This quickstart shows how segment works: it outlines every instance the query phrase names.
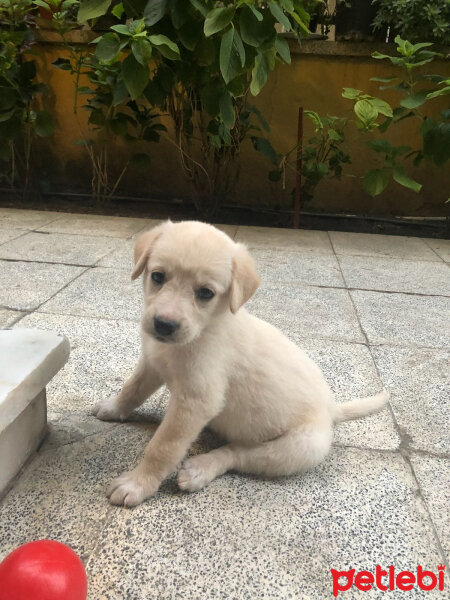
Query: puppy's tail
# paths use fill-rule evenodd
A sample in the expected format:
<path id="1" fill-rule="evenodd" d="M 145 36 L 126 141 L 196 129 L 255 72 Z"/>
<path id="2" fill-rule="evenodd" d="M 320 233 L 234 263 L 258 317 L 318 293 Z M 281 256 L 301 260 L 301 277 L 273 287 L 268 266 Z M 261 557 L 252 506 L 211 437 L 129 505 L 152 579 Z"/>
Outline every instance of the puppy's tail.
<path id="1" fill-rule="evenodd" d="M 371 414 L 380 410 L 383 408 L 389 399 L 389 392 L 386 390 L 383 391 L 371 397 L 361 398 L 340 404 L 335 405 L 336 410 L 334 419 L 336 423 L 358 418 Z"/>

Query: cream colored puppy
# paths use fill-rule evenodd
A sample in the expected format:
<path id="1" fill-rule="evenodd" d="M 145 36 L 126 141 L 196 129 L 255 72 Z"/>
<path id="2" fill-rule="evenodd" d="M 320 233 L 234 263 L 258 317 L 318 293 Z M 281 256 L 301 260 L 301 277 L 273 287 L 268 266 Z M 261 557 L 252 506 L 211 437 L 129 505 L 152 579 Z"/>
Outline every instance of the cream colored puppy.
<path id="1" fill-rule="evenodd" d="M 339 404 L 334 403 L 332 393 L 319 368 L 309 357 L 273 326 L 249 314 L 242 305 L 256 292 L 259 282 L 254 263 L 246 248 L 212 226 L 197 222 L 183 222 L 174 224 L 169 221 L 141 235 L 136 242 L 133 280 L 143 273 L 145 308 L 142 319 L 142 352 L 135 371 L 118 396 L 100 401 L 94 409 L 94 414 L 101 420 L 123 420 L 161 386 L 166 383 L 171 395 L 166 415 L 145 450 L 144 456 L 136 468 L 117 478 L 112 484 L 108 493 L 111 504 L 135 506 L 156 492 L 164 478 L 176 469 L 203 428 L 208 426 L 227 440 L 227 444 L 213 451 L 187 459 L 179 472 L 178 483 L 181 490 L 199 490 L 227 471 L 234 470 L 271 477 L 288 475 L 312 468 L 326 457 L 332 441 L 333 423 L 366 415 L 381 408 L 389 398 L 386 391 L 365 399 Z"/>

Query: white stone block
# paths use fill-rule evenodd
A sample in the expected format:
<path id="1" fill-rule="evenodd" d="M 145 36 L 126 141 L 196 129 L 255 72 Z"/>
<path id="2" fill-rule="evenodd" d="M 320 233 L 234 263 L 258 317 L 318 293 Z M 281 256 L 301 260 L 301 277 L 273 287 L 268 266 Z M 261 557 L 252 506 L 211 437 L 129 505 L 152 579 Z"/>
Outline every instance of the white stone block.
<path id="1" fill-rule="evenodd" d="M 18 329 L 0 331 L 0 494 L 4 491 L 32 452 L 36 450 L 44 436 L 46 429 L 46 409 L 45 386 L 66 362 L 69 356 L 70 346 L 66 336 L 45 331 L 22 329 Z"/>

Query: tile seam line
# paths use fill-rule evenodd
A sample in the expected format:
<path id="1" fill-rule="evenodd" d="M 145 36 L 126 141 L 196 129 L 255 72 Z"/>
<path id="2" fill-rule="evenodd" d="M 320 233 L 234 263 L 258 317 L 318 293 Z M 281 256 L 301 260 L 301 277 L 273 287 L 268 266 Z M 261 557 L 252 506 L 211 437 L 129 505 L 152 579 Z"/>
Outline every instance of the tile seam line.
<path id="1" fill-rule="evenodd" d="M 53 294 L 27 313 L 28 314 L 32 314 L 39 310 L 41 307 L 51 300 L 60 292 L 66 288 L 84 274 L 89 268 L 83 267 L 83 270 L 76 276 L 59 289 Z M 23 318 L 28 315 L 23 314 L 22 318 Z M 18 322 L 22 319 L 20 319 L 16 322 Z"/>
<path id="2" fill-rule="evenodd" d="M 440 538 L 437 532 L 435 524 L 429 507 L 424 496 L 423 491 L 410 459 L 410 452 L 402 434 L 391 403 L 389 400 L 388 405 L 400 442 L 399 451 L 406 466 L 409 467 L 411 474 L 416 485 L 422 503 L 427 515 L 433 534 L 436 543 L 439 551 L 444 560 L 447 560 Z M 374 358 L 371 346 L 365 331 L 362 326 L 351 294 L 349 293 L 350 298 L 356 314 L 362 332 L 368 344 L 370 354 L 376 371 L 381 382 L 385 386 L 377 364 Z M 332 242 L 331 236 L 329 236 L 330 241 L 334 251 L 334 246 Z M 345 283 L 346 281 L 343 273 L 342 273 Z"/>
<path id="3" fill-rule="evenodd" d="M 402 449 L 399 445 L 395 448 L 378 448 L 361 446 L 356 444 L 350 444 L 343 442 L 333 441 L 333 447 L 337 447 L 354 449 L 367 451 L 371 451 L 380 453 L 384 454 L 388 453 L 397 454 L 401 454 L 403 457 Z M 410 447 L 410 453 L 417 456 L 434 459 L 450 460 L 450 453 L 438 453 L 431 451 L 416 449 Z"/>
<path id="4" fill-rule="evenodd" d="M 292 279 L 278 280 L 264 279 L 268 284 L 280 283 L 293 285 L 297 287 L 301 286 L 309 288 L 327 289 L 353 291 L 359 291 L 384 294 L 401 294 L 411 296 L 439 298 L 450 298 L 450 294 L 437 294 L 402 291 L 403 290 L 388 290 L 358 287 L 348 287 L 344 278 L 344 286 L 315 284 L 298 281 Z M 87 264 L 71 263 L 53 261 L 18 259 L 0 257 L 0 261 L 13 263 L 40 264 L 57 265 L 82 268 L 86 270 L 105 269 L 105 270 L 130 271 L 132 267 L 120 267 L 97 264 L 101 261 L 110 256 L 109 252 L 92 263 Z M 342 277 L 344 277 L 340 263 L 339 270 Z M 116 248 L 110 252 L 118 251 Z"/>
<path id="5" fill-rule="evenodd" d="M 340 256 L 352 258 L 372 258 L 386 260 L 393 260 L 409 262 L 438 263 L 448 263 L 436 253 L 437 260 L 430 258 L 431 259 L 421 258 L 410 258 L 398 256 L 391 256 L 375 254 L 350 254 L 338 252 L 309 249 L 307 247 L 293 246 L 275 246 L 271 247 L 271 251 L 279 252 L 288 251 L 297 254 L 302 254 L 305 256 L 320 256 L 325 257 L 336 256 Z M 267 250 L 268 244 L 252 245 L 249 243 L 242 241 L 247 247 L 251 251 L 255 250 L 259 251 L 263 250 Z M 236 241 L 241 242 L 241 240 L 237 240 Z M 329 232 L 323 231 L 325 233 Z"/>
<path id="6" fill-rule="evenodd" d="M 445 552 L 432 515 L 428 503 L 426 499 L 418 478 L 416 474 L 415 469 L 411 461 L 411 457 L 409 453 L 403 453 L 403 458 L 408 466 L 410 470 L 413 477 L 417 484 L 418 493 L 424 507 L 430 523 L 438 549 L 444 561 L 444 564 L 448 564 L 448 558 Z"/>
<path id="7" fill-rule="evenodd" d="M 436 346 L 422 345 L 403 343 L 396 343 L 392 341 L 375 342 L 369 343 L 365 340 L 357 339 L 346 339 L 326 336 L 322 337 L 312 336 L 303 337 L 301 342 L 318 339 L 323 341 L 327 341 L 351 345 L 360 345 L 368 347 L 380 347 L 409 348 L 433 351 L 443 350 L 450 351 L 450 346 Z M 25 313 L 19 318 L 23 318 L 35 312 L 39 315 L 51 315 L 63 317 L 71 317 L 75 318 L 105 321 L 131 323 L 139 323 L 141 319 L 136 319 L 116 318 L 104 316 L 81 314 L 70 313 L 52 312 L 48 310 L 36 309 L 22 309 L 14 308 L 4 305 L 0 305 L 1 308 L 15 312 L 21 312 Z"/>
<path id="8" fill-rule="evenodd" d="M 438 260 L 423 258 L 411 258 L 399 256 L 392 256 L 376 254 L 350 254 L 336 251 L 326 252 L 318 250 L 317 251 L 302 247 L 294 246 L 288 246 L 284 247 L 280 246 L 275 246 L 270 249 L 278 253 L 285 251 L 297 254 L 302 254 L 306 257 L 315 256 L 328 257 L 333 256 L 351 258 L 357 258 L 376 259 L 392 261 L 417 262 L 426 263 L 440 263 L 449 264 L 443 258 L 438 255 L 430 248 L 436 256 Z M 249 250 L 256 250 L 258 251 L 267 250 L 267 244 L 258 246 L 252 246 L 246 244 Z"/>
<path id="9" fill-rule="evenodd" d="M 380 382 L 384 387 L 384 383 L 377 365 L 375 361 L 369 341 L 369 339 L 361 323 L 357 309 L 349 289 L 347 287 L 347 293 L 349 298 L 355 315 L 361 332 L 364 338 L 370 354 L 372 361 L 374 367 Z M 388 404 L 389 409 L 400 443 L 399 447 L 401 448 L 403 443 L 403 438 L 401 434 L 400 428 L 396 418 L 390 400 Z M 336 255 L 336 259 L 339 265 L 339 268 L 345 284 L 347 284 L 347 281 L 343 272 L 337 256 Z M 334 252 L 334 245 L 331 237 L 327 231 L 331 245 Z"/>
<path id="10" fill-rule="evenodd" d="M 272 285 L 275 283 L 288 283 L 296 287 L 302 286 L 304 288 L 313 288 L 326 289 L 352 291 L 360 291 L 381 294 L 401 294 L 409 296 L 430 297 L 448 298 L 450 295 L 440 294 L 430 294 L 413 292 L 409 292 L 396 290 L 397 291 L 387 290 L 366 288 L 350 287 L 348 286 L 340 264 L 338 259 L 339 270 L 344 281 L 344 286 L 335 286 L 329 285 L 311 284 L 300 282 L 293 280 L 282 280 L 284 281 L 277 280 L 275 281 L 265 280 L 260 288 L 264 290 L 264 283 L 267 282 Z M 111 267 L 103 267 L 106 268 L 113 268 Z M 122 268 L 117 270 L 123 270 Z"/>
<path id="11" fill-rule="evenodd" d="M 350 254 L 336 251 L 335 253 L 337 257 L 338 256 L 349 258 L 361 258 L 386 260 L 412 262 L 433 263 L 437 263 L 446 262 L 442 258 L 435 253 L 438 259 L 438 260 L 422 258 L 410 258 L 399 256 L 392 256 L 376 254 Z"/>
<path id="12" fill-rule="evenodd" d="M 106 256 L 102 256 L 93 263 L 86 264 L 72 263 L 68 263 L 60 261 L 31 260 L 27 259 L 17 258 L 19 259 L 2 257 L 0 251 L 0 261 L 15 263 L 37 264 L 58 265 L 72 267 L 78 267 L 86 269 L 95 267 L 97 262 Z"/>
<path id="13" fill-rule="evenodd" d="M 0 248 L 4 245 L 10 242 L 15 241 L 26 235 L 26 234 L 30 232 L 27 231 L 19 230 L 16 231 L 20 231 L 23 233 L 21 233 L 15 237 L 13 237 L 13 238 L 0 243 Z"/>
<path id="14" fill-rule="evenodd" d="M 60 448 L 65 448 L 77 444 L 82 443 L 86 440 L 90 440 L 98 436 L 105 435 L 109 433 L 122 423 L 112 423 L 111 427 L 103 431 L 99 431 L 91 433 L 84 435 L 79 439 L 73 440 L 65 443 L 50 445 L 46 447 L 41 447 L 36 453 L 40 455 L 44 455 L 50 452 L 58 450 Z M 59 415 L 64 416 L 66 413 L 61 412 Z M 91 415 L 93 419 L 96 418 Z M 68 414 L 75 414 L 73 413 L 67 413 Z"/>
<path id="15" fill-rule="evenodd" d="M 88 571 L 89 563 L 95 555 L 97 549 L 100 545 L 102 541 L 102 536 L 110 521 L 112 521 L 112 517 L 114 510 L 129 510 L 124 507 L 120 507 L 112 505 L 108 502 L 108 508 L 101 529 L 97 538 L 97 541 L 94 545 L 87 558 L 85 563 L 86 571 Z M 134 457 L 134 464 L 136 464 L 142 452 L 137 450 Z M 125 427 L 123 423 L 118 423 L 117 427 L 113 428 L 114 433 L 118 429 Z"/>
<path id="16" fill-rule="evenodd" d="M 123 240 L 134 239 L 132 238 L 143 230 L 139 230 L 125 235 L 108 235 L 104 233 L 98 234 L 87 232 L 80 233 L 72 231 L 65 231 L 61 230 L 57 231 L 50 231 L 43 229 L 32 229 L 27 231 L 28 234 L 32 232 L 37 233 L 43 233 L 65 235 L 69 235 L 91 237 L 99 237 L 113 239 L 121 239 Z"/>
<path id="17" fill-rule="evenodd" d="M 422 240 L 433 253 L 437 256 L 446 264 L 448 264 L 448 262 L 439 255 L 431 246 L 426 239 L 421 238 Z M 437 242 L 439 239 L 440 238 L 436 238 Z"/>

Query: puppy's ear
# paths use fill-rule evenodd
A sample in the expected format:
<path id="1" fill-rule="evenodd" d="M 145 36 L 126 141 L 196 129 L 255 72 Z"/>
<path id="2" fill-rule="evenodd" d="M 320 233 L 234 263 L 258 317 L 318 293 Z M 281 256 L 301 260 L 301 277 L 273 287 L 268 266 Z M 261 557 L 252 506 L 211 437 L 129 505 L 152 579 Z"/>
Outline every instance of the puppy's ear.
<path id="1" fill-rule="evenodd" d="M 141 275 L 149 258 L 151 251 L 155 243 L 162 233 L 165 228 L 169 225 L 170 221 L 168 221 L 148 231 L 143 233 L 137 238 L 134 250 L 134 262 L 135 266 L 130 279 L 134 280 Z"/>
<path id="2" fill-rule="evenodd" d="M 238 243 L 235 254 L 232 260 L 232 280 L 230 290 L 230 309 L 233 314 L 237 312 L 241 306 L 247 302 L 252 297 L 259 285 L 260 279 L 257 273 L 254 261 L 243 244 Z"/>

